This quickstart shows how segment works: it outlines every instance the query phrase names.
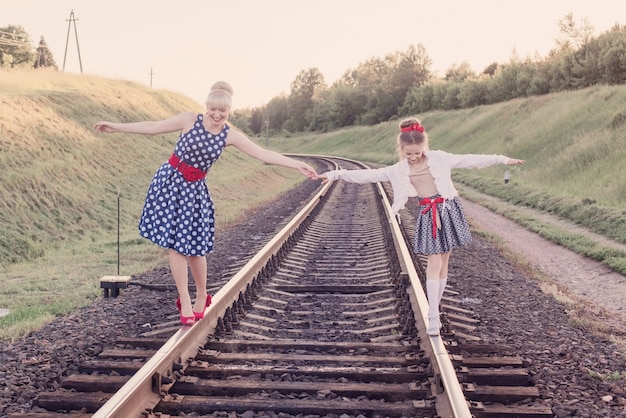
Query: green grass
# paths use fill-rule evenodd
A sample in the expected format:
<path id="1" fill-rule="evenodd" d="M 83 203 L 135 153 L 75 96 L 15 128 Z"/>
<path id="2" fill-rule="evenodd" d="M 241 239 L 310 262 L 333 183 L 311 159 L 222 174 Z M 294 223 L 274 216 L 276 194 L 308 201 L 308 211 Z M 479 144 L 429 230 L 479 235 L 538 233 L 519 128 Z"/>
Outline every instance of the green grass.
<path id="1" fill-rule="evenodd" d="M 540 216 L 543 212 L 550 215 L 550 211 L 536 211 L 536 207 L 509 203 L 505 200 L 489 199 L 464 184 L 457 187 L 463 196 L 488 208 L 494 212 L 504 216 L 512 220 L 543 237 L 575 252 L 600 262 L 611 269 L 622 274 L 626 275 L 626 249 L 626 245 L 619 246 L 619 240 L 615 240 L 616 244 L 609 246 L 604 242 L 594 239 L 589 232 L 597 228 L 567 224 L 560 222 L 555 222 L 553 218 Z M 595 232 L 599 235 L 611 238 L 615 236 L 621 236 L 622 230 L 615 230 L 608 233 Z M 606 224 L 610 223 L 611 219 L 607 219 Z"/>
<path id="2" fill-rule="evenodd" d="M 120 275 L 134 275 L 166 262 L 163 251 L 138 236 L 137 225 L 147 188 L 154 171 L 168 158 L 177 139 L 175 134 L 152 136 L 116 134 L 96 134 L 92 126 L 99 120 L 128 121 L 165 118 L 182 111 L 196 110 L 202 113 L 202 108 L 185 97 L 165 91 L 152 90 L 138 84 L 85 76 L 78 76 L 50 71 L 0 72 L 0 167 L 0 226 L 3 232 L 0 238 L 0 308 L 10 309 L 10 314 L 0 319 L 0 339 L 11 340 L 39 327 L 57 316 L 66 314 L 90 303 L 101 295 L 98 281 L 103 275 L 117 275 L 118 195 L 120 204 Z M 207 178 L 216 207 L 217 228 L 225 228 L 242 219 L 251 209 L 267 202 L 306 179 L 296 171 L 263 164 L 244 155 L 229 147 Z"/>

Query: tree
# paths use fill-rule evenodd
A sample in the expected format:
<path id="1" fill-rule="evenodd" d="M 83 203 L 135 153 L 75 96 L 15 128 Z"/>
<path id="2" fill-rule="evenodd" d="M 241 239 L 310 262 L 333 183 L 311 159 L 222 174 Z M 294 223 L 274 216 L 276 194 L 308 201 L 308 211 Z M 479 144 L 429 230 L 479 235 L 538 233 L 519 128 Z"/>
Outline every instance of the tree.
<path id="1" fill-rule="evenodd" d="M 402 107 L 409 92 L 413 87 L 424 85 L 431 77 L 431 73 L 430 69 L 432 62 L 428 56 L 423 45 L 419 44 L 416 46 L 412 45 L 404 52 L 397 52 L 394 57 L 388 60 L 391 66 L 391 69 L 386 93 L 380 92 L 386 97 L 378 104 L 386 106 L 378 110 L 382 118 L 378 121 L 388 120 L 391 117 L 397 115 Z"/>
<path id="2" fill-rule="evenodd" d="M 424 85 L 431 77 L 431 73 L 430 68 L 433 61 L 429 58 L 423 45 L 419 44 L 416 46 L 412 45 L 404 52 L 396 53 L 396 59 L 393 61 L 395 64 L 390 75 L 390 82 L 391 86 L 401 88 L 406 93 L 412 87 L 416 85 Z"/>
<path id="3" fill-rule="evenodd" d="M 448 82 L 445 86 L 445 95 L 443 99 L 443 109 L 447 110 L 451 110 L 460 108 L 461 104 L 460 95 L 462 83 L 460 82 Z"/>
<path id="4" fill-rule="evenodd" d="M 262 112 L 261 108 L 254 108 L 251 112 L 250 120 L 248 125 L 254 134 L 260 134 L 264 130 L 265 126 L 265 119 Z"/>
<path id="5" fill-rule="evenodd" d="M 365 112 L 367 107 L 367 97 L 357 89 L 348 86 L 344 84 L 337 83 L 329 90 L 328 109 L 328 117 L 330 120 L 329 128 L 331 129 L 349 126 L 356 124 L 359 115 Z"/>
<path id="6" fill-rule="evenodd" d="M 361 64 L 354 70 L 347 71 L 340 83 L 353 87 L 358 90 L 358 96 L 367 98 L 366 108 L 361 116 L 357 118 L 357 123 L 372 124 L 387 120 L 399 114 L 404 107 L 405 100 L 413 87 L 424 85 L 431 77 L 430 67 L 431 61 L 422 45 L 418 44 L 417 46 L 412 45 L 405 51 L 387 55 L 384 59 L 372 58 Z"/>
<path id="7" fill-rule="evenodd" d="M 602 77 L 601 81 L 612 85 L 626 83 L 626 31 L 622 30 L 621 32 L 615 32 L 605 35 L 598 40 L 601 44 L 602 51 L 599 56 L 598 65 Z"/>
<path id="8" fill-rule="evenodd" d="M 433 83 L 420 86 L 415 86 L 408 92 L 401 110 L 401 113 L 406 115 L 411 114 L 423 113 L 434 108 L 434 84 Z"/>
<path id="9" fill-rule="evenodd" d="M 495 103 L 510 100 L 516 97 L 518 91 L 517 78 L 523 65 L 518 62 L 510 62 L 510 63 L 499 67 L 492 79 L 489 88 L 487 99 L 488 103 Z"/>
<path id="10" fill-rule="evenodd" d="M 462 82 L 468 79 L 472 79 L 477 77 L 468 62 L 464 61 L 460 64 L 454 64 L 448 68 L 443 79 L 447 81 L 458 82 Z"/>
<path id="11" fill-rule="evenodd" d="M 283 128 L 289 117 L 289 99 L 284 95 L 277 96 L 271 99 L 269 103 L 265 107 L 265 117 L 268 122 L 269 120 L 269 129 L 276 132 L 280 132 Z"/>
<path id="12" fill-rule="evenodd" d="M 586 18 L 582 19 L 578 25 L 574 20 L 573 14 L 569 13 L 561 19 L 558 23 L 560 31 L 560 37 L 556 40 L 558 51 L 577 50 L 588 42 L 592 35 L 594 29 Z"/>
<path id="13" fill-rule="evenodd" d="M 612 30 L 596 39 L 591 40 L 578 50 L 574 54 L 576 61 L 580 66 L 578 71 L 574 73 L 576 77 L 575 84 L 576 87 L 585 87 L 591 85 L 601 83 L 614 84 L 622 84 L 626 79 L 626 30 Z"/>
<path id="14" fill-rule="evenodd" d="M 302 131 L 308 126 L 311 121 L 308 114 L 314 107 L 314 97 L 320 90 L 324 90 L 326 87 L 323 76 L 318 68 L 309 68 L 311 69 L 301 71 L 291 85 L 291 90 L 289 98 L 289 129 L 295 131 Z"/>
<path id="15" fill-rule="evenodd" d="M 493 62 L 483 70 L 482 74 L 487 74 L 485 75 L 493 76 L 497 70 L 498 66 L 499 65 L 495 62 Z"/>
<path id="16" fill-rule="evenodd" d="M 34 66 L 36 68 L 51 67 L 55 69 L 58 69 L 57 65 L 50 50 L 49 49 L 45 40 L 41 35 L 39 45 L 36 50 L 37 54 Z"/>
<path id="17" fill-rule="evenodd" d="M 391 69 L 389 55 L 385 60 L 378 58 L 372 58 L 358 65 L 356 69 L 346 72 L 340 83 L 353 88 L 357 97 L 364 97 L 363 110 L 362 114 L 358 114 L 356 119 L 358 123 L 376 123 L 380 121 L 377 108 L 379 98 L 378 95 L 382 92 L 388 91 Z"/>
<path id="18" fill-rule="evenodd" d="M 483 74 L 482 78 L 466 80 L 461 85 L 458 97 L 461 107 L 468 108 L 486 104 L 487 103 L 488 83 L 491 79 L 489 76 Z"/>
<path id="19" fill-rule="evenodd" d="M 258 132 L 254 132 L 251 126 L 251 122 L 252 118 L 253 110 L 249 108 L 239 109 L 233 112 L 229 117 L 229 121 L 231 125 L 236 127 L 248 135 L 258 134 Z"/>
<path id="20" fill-rule="evenodd" d="M 32 66 L 34 62 L 35 58 L 30 38 L 27 32 L 20 26 L 10 25 L 0 29 L 0 66 L 11 68 L 23 66 Z"/>

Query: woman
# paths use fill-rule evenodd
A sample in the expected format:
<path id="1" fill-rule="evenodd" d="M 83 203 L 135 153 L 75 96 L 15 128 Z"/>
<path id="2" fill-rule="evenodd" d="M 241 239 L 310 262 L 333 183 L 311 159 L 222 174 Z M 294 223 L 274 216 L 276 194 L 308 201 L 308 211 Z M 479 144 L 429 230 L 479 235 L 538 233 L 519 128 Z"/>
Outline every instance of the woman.
<path id="1" fill-rule="evenodd" d="M 180 132 L 173 154 L 156 172 L 150 184 L 139 225 L 140 235 L 168 250 L 168 261 L 179 295 L 176 303 L 180 313 L 180 320 L 183 325 L 191 325 L 204 317 L 205 310 L 212 301 L 206 289 L 207 273 L 207 263 L 205 255 L 213 250 L 215 229 L 214 206 L 205 181 L 206 174 L 221 155 L 225 147 L 233 146 L 246 154 L 263 162 L 295 169 L 311 179 L 318 178 L 315 170 L 305 163 L 263 148 L 249 140 L 244 134 L 233 129 L 226 123 L 232 107 L 232 88 L 227 82 L 217 82 L 212 87 L 205 104 L 206 113 L 185 112 L 164 120 L 126 123 L 116 123 L 101 121 L 95 124 L 95 131 L 109 133 L 118 132 L 150 135 L 174 132 Z M 188 284 L 188 266 L 191 271 L 196 287 L 196 300 L 192 307 Z"/>

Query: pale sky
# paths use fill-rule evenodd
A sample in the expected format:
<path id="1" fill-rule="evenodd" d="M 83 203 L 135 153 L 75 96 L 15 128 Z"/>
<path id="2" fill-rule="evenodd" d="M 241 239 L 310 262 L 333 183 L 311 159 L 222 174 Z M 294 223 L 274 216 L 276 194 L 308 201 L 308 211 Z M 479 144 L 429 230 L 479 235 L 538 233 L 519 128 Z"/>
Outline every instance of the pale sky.
<path id="1" fill-rule="evenodd" d="M 571 12 L 578 24 L 585 18 L 594 29 L 594 37 L 606 31 L 616 23 L 626 24 L 626 2 L 614 0 L 432 0 L 428 2 L 416 0 L 311 0 L 177 0 L 0 0 L 0 27 L 19 24 L 28 32 L 35 47 L 43 35 L 61 71 L 65 59 L 65 72 L 80 73 L 76 35 L 84 74 L 131 81 L 184 94 L 199 104 L 203 103 L 213 81 L 226 80 L 235 88 L 234 109 L 261 106 L 281 93 L 288 94 L 291 83 L 301 71 L 317 67 L 329 85 L 338 80 L 344 72 L 372 58 L 407 50 L 410 45 L 422 44 L 433 63 L 432 69 L 442 76 L 451 65 L 466 62 L 478 73 L 493 62 L 508 63 L 514 50 L 520 58 L 544 56 L 553 48 L 560 32 L 557 22 Z M 73 10 L 76 22 L 68 21 Z"/>

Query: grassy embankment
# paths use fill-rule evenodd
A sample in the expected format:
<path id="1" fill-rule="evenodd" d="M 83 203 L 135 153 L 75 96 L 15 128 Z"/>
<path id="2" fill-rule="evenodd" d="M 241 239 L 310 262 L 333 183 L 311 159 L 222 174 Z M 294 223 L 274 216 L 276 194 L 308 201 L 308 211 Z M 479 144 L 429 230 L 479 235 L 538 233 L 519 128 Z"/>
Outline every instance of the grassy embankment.
<path id="1" fill-rule="evenodd" d="M 175 134 L 152 136 L 117 134 L 96 134 L 92 127 L 97 120 L 128 121 L 161 119 L 183 111 L 203 111 L 201 106 L 178 94 L 150 89 L 135 83 L 52 72 L 0 72 L 0 246 L 0 307 L 12 311 L 0 319 L 0 340 L 15 338 L 46 323 L 56 316 L 65 314 L 89 303 L 102 294 L 97 280 L 104 275 L 117 275 L 118 193 L 120 205 L 120 275 L 134 275 L 166 262 L 163 252 L 137 235 L 137 224 L 148 184 L 156 168 L 167 159 L 177 138 Z M 263 164 L 230 147 L 209 175 L 209 184 L 217 209 L 218 230 L 235 223 L 254 207 L 268 202 L 278 194 L 307 179 L 295 171 Z"/>
<path id="2" fill-rule="evenodd" d="M 565 228 L 558 228 L 529 213 L 526 209 L 550 214 L 626 245 L 626 86 L 597 86 L 582 90 L 516 100 L 505 103 L 447 112 L 430 112 L 419 116 L 429 133 L 431 148 L 457 153 L 502 154 L 527 160 L 525 166 L 501 166 L 478 170 L 455 170 L 452 177 L 465 198 L 478 201 L 552 240 L 603 263 L 618 272 L 626 275 L 626 252 L 597 243 L 584 234 Z M 282 151 L 336 155 L 383 164 L 396 162 L 395 142 L 398 120 L 371 127 L 356 127 L 318 135 L 304 135 L 272 141 L 273 146 Z M 501 200 L 497 203 L 481 201 L 481 193 L 497 197 Z M 510 171 L 510 182 L 504 184 L 504 170 Z"/>

